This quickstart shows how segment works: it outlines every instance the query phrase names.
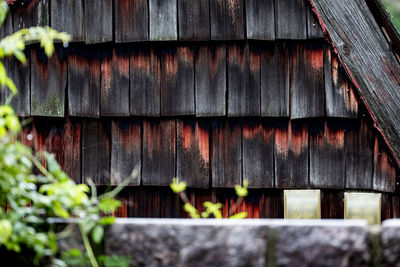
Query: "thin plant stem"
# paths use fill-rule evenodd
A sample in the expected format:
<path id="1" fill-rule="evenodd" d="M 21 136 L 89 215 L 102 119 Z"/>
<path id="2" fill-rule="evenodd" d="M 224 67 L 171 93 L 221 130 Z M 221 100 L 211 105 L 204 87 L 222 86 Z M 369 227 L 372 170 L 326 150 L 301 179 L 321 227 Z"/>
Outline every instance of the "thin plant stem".
<path id="1" fill-rule="evenodd" d="M 99 267 L 99 266 L 96 259 L 87 235 L 83 229 L 83 226 L 81 222 L 79 222 L 79 226 L 83 242 L 90 261 L 92 266 L 95 267 Z"/>

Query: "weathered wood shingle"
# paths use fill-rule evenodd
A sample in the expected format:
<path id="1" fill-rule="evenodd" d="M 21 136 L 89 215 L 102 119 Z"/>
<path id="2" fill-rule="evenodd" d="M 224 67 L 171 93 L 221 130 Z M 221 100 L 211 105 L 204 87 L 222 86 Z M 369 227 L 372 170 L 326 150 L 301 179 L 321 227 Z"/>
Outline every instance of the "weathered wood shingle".
<path id="1" fill-rule="evenodd" d="M 199 40 L 210 40 L 210 21 L 209 4 L 209 0 L 178 0 L 178 18 L 179 40 L 192 40 L 190 41 Z"/>
<path id="2" fill-rule="evenodd" d="M 89 44 L 98 43 L 109 42 L 113 40 L 113 4 L 112 0 L 104 0 L 98 1 L 88 0 L 84 0 L 85 20 L 85 42 Z"/>
<path id="3" fill-rule="evenodd" d="M 25 6 L 12 13 L 13 17 L 14 32 L 22 29 L 34 26 L 49 26 L 49 0 L 32 0 Z"/>
<path id="4" fill-rule="evenodd" d="M 305 0 L 275 0 L 276 29 L 276 39 L 307 39 L 307 30 Z"/>
<path id="5" fill-rule="evenodd" d="M 244 39 L 244 9 L 243 0 L 210 0 L 210 10 L 211 32 L 211 40 L 237 40 Z"/>
<path id="6" fill-rule="evenodd" d="M 177 0 L 149 0 L 149 34 L 150 40 L 157 41 L 176 40 L 178 39 L 177 12 Z"/>
<path id="7" fill-rule="evenodd" d="M 246 17 L 247 37 L 248 39 L 269 40 L 275 40 L 275 10 L 274 0 L 246 0 L 245 3 Z"/>
<path id="8" fill-rule="evenodd" d="M 125 42 L 144 41 L 148 40 L 149 25 L 148 10 L 148 0 L 114 0 L 114 8 L 115 14 L 114 18 L 115 22 L 115 42 Z"/>
<path id="9" fill-rule="evenodd" d="M 71 35 L 71 42 L 77 42 L 84 41 L 84 17 L 83 0 L 50 0 L 50 26 L 54 29 L 58 31 L 65 32 Z"/>

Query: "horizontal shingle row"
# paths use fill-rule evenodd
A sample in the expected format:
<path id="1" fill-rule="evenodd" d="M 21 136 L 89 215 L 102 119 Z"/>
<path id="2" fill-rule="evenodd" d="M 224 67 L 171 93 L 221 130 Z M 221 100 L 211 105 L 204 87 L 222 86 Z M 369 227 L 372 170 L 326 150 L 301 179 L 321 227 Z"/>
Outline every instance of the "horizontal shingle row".
<path id="1" fill-rule="evenodd" d="M 100 1 L 84 0 L 31 0 L 30 4 L 13 12 L 12 16 L 7 20 L 5 33 L 31 26 L 50 26 L 58 30 L 70 33 L 74 42 L 97 43 L 116 41 L 114 42 L 122 42 L 184 40 L 198 41 L 203 40 L 232 40 L 253 39 L 262 40 L 323 38 L 322 29 L 314 18 L 307 1 L 303 0 L 104 0 Z"/>
<path id="2" fill-rule="evenodd" d="M 4 62 L 12 79 L 17 83 L 20 93 L 14 100 L 13 104 L 19 115 L 62 117 L 66 114 L 71 116 L 88 117 L 166 116 L 229 117 L 257 116 L 268 117 L 289 117 L 293 119 L 328 116 L 333 117 L 357 117 L 358 106 L 355 91 L 346 74 L 328 45 L 321 41 L 293 42 L 274 42 L 259 41 L 251 42 L 217 43 L 196 45 L 192 44 L 136 45 L 122 45 L 109 47 L 73 46 L 69 48 L 58 47 L 53 57 L 48 60 L 41 49 L 33 47 L 30 53 L 28 67 L 24 71 L 21 66 L 10 61 Z"/>
<path id="3" fill-rule="evenodd" d="M 44 149 L 54 152 L 65 170 L 76 180 L 85 182 L 90 177 L 99 185 L 118 184 L 137 167 L 140 176 L 130 185 L 168 186 L 175 175 L 187 182 L 188 186 L 201 188 L 220 187 L 228 188 L 241 183 L 243 179 L 248 179 L 252 188 L 295 188 L 370 189 L 387 192 L 394 192 L 396 185 L 396 170 L 392 160 L 379 136 L 375 134 L 371 123 L 363 119 L 353 120 L 321 119 L 294 121 L 282 119 L 198 119 L 194 118 L 176 119 L 163 119 L 157 118 L 136 120 L 84 119 L 75 118 L 67 119 L 34 118 L 32 130 L 26 129 L 22 136 L 25 143 L 29 142 L 27 136 L 32 131 L 34 135 L 34 144 L 31 144 L 35 151 Z"/>

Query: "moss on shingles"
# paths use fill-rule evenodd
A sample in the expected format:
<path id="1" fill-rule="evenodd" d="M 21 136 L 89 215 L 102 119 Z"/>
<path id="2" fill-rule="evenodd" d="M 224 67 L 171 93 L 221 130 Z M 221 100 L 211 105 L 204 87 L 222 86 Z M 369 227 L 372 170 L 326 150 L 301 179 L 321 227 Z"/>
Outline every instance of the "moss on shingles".
<path id="1" fill-rule="evenodd" d="M 64 110 L 63 101 L 56 95 L 58 94 L 53 93 L 44 103 L 39 101 L 37 97 L 36 96 L 32 96 L 31 103 L 32 115 L 47 116 L 59 117 L 63 117 L 64 115 Z"/>

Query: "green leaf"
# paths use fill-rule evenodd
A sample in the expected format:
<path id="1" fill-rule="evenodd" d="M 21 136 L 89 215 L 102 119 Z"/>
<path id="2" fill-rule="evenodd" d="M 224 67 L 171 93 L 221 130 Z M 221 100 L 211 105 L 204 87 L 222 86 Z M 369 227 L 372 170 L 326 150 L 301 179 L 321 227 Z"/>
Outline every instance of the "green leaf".
<path id="1" fill-rule="evenodd" d="M 114 223 L 115 221 L 115 217 L 111 216 L 106 216 L 108 217 L 104 217 L 100 219 L 99 223 L 104 226 L 106 225 L 110 225 Z"/>
<path id="2" fill-rule="evenodd" d="M 0 221 L 0 244 L 2 244 L 6 243 L 12 234 L 13 233 L 12 226 L 11 222 L 8 220 L 3 220 L 5 219 L 1 220 Z"/>
<path id="3" fill-rule="evenodd" d="M 229 219 L 242 219 L 247 218 L 247 212 L 242 212 L 238 213 L 233 215 L 234 216 L 229 217 Z"/>
<path id="4" fill-rule="evenodd" d="M 184 210 L 188 213 L 191 218 L 200 218 L 200 216 L 196 208 L 189 203 L 185 203 L 184 206 Z"/>
<path id="5" fill-rule="evenodd" d="M 92 238 L 95 243 L 98 244 L 101 242 L 104 234 L 104 230 L 103 226 L 98 225 L 93 229 L 92 234 Z"/>
<path id="6" fill-rule="evenodd" d="M 8 12 L 9 9 L 7 4 L 3 1 L 0 1 L 0 27 L 3 24 L 7 16 Z"/>
<path id="7" fill-rule="evenodd" d="M 119 207 L 121 206 L 121 202 L 118 200 L 111 198 L 104 198 L 106 199 L 102 199 L 99 204 L 99 208 L 102 212 L 109 213 L 113 212 L 114 211 Z"/>
<path id="8" fill-rule="evenodd" d="M 177 178 L 173 178 L 173 180 L 171 184 L 170 183 L 170 187 L 174 193 L 177 193 L 175 194 L 182 192 L 186 190 L 186 182 L 182 181 L 178 181 L 180 180 Z"/>

